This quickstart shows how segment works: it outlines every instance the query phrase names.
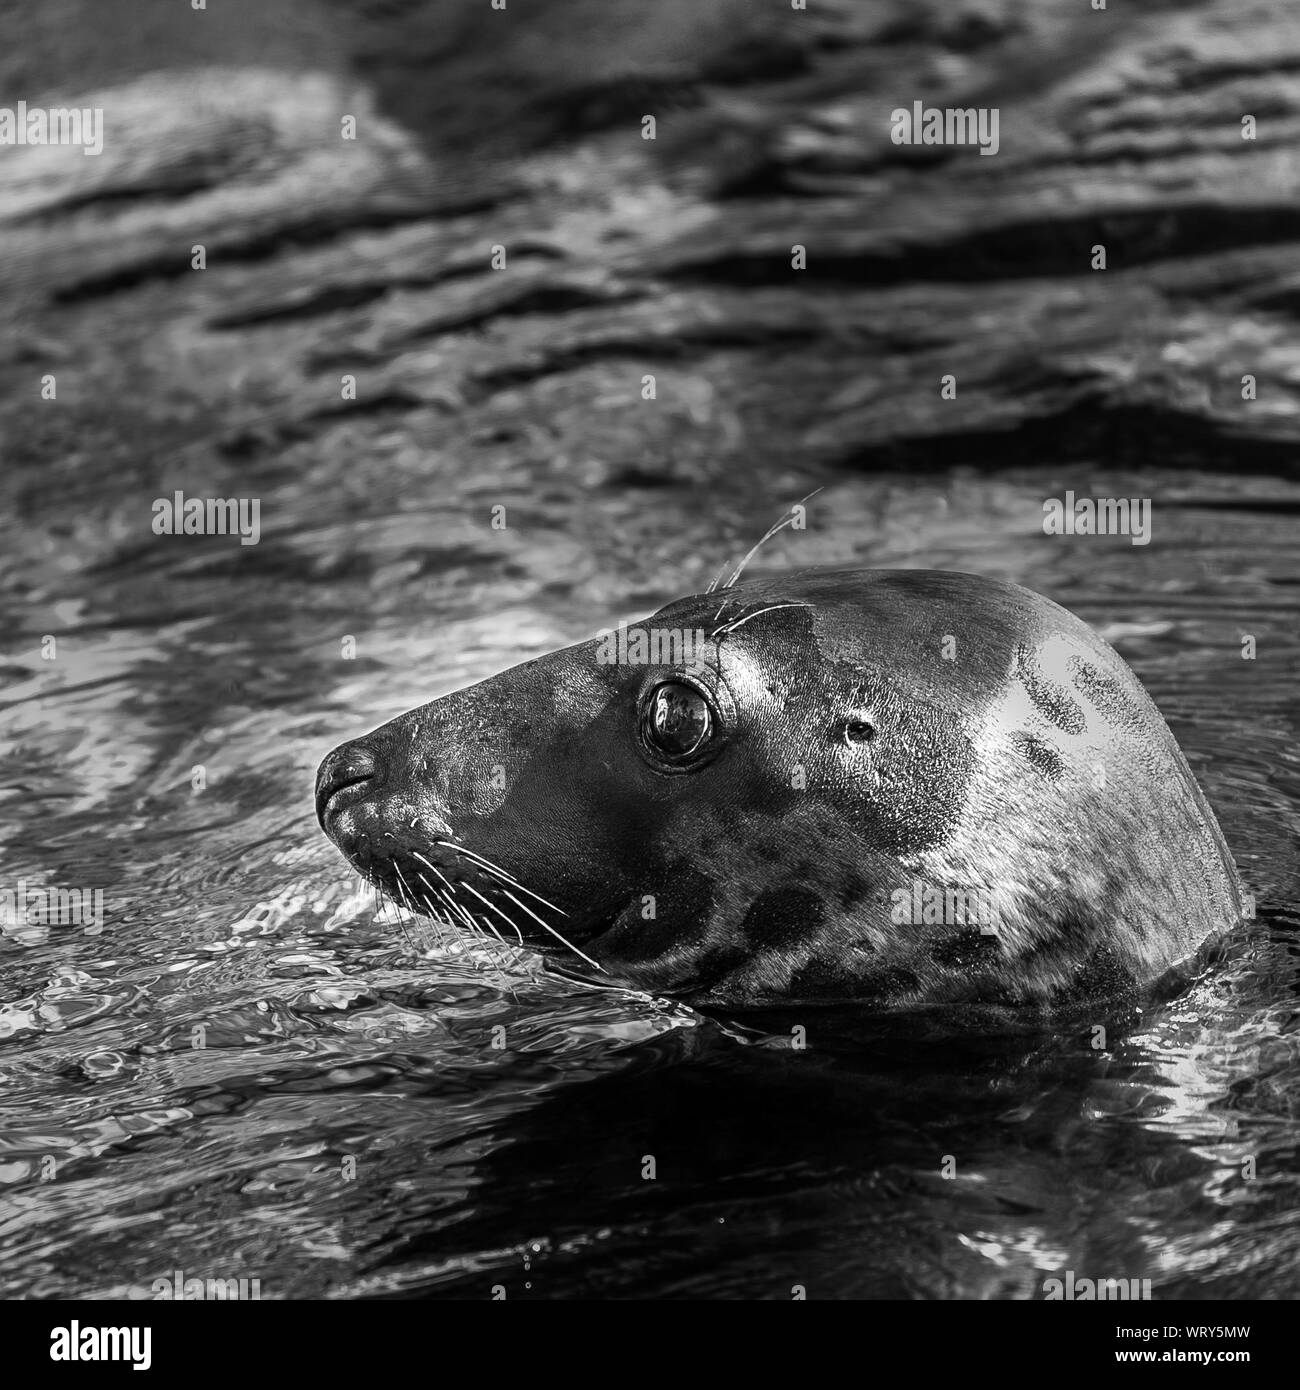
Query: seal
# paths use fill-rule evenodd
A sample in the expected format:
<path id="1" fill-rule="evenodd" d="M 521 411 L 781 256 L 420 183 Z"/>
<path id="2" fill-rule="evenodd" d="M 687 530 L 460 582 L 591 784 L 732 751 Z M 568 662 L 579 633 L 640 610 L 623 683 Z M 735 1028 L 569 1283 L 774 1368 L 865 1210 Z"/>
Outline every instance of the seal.
<path id="1" fill-rule="evenodd" d="M 413 910 L 538 948 L 575 973 L 675 998 L 710 1013 L 837 1005 L 882 1016 L 925 1015 L 964 1030 L 1037 1028 L 1125 999 L 1196 963 L 1199 950 L 1242 919 L 1241 885 L 1217 822 L 1161 714 L 1119 655 L 1078 617 L 1029 589 L 968 573 L 859 569 L 806 571 L 679 599 L 643 622 L 546 655 L 416 709 L 329 753 L 319 769 L 316 793 L 319 823 L 356 869 Z"/>

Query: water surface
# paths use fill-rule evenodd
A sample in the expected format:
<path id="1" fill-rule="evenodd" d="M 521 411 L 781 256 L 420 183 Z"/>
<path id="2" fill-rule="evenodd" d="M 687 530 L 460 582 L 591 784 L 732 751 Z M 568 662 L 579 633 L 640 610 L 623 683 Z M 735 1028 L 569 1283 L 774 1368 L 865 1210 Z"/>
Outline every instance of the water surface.
<path id="1" fill-rule="evenodd" d="M 1297 483 L 1072 467 L 868 477 L 799 471 L 653 487 L 587 476 L 570 460 L 461 467 L 398 431 L 338 467 L 306 461 L 261 476 L 262 541 L 152 535 L 150 504 L 172 481 L 108 461 L 11 478 L 14 508 L 1 553 L 0 882 L 103 888 L 105 920 L 92 926 L 8 922 L 0 939 L 0 1296 L 144 1297 L 160 1275 L 260 1278 L 263 1297 L 456 1296 L 792 1297 L 1038 1297 L 1050 1276 L 1150 1278 L 1156 1298 L 1291 1297 L 1300 1249 L 1300 936 Z M 556 978 L 530 956 L 488 951 L 377 907 L 315 825 L 311 779 L 325 751 L 414 705 L 705 585 L 725 557 L 741 553 L 785 505 L 822 482 L 808 532 L 779 537 L 750 573 L 818 563 L 951 568 L 996 575 L 1039 589 L 1096 625 L 1131 663 L 1164 712 L 1215 808 L 1259 911 L 1192 986 L 1095 1050 L 1085 1034 L 1002 1048 L 919 1053 L 791 1051 L 786 1038 L 745 1038 L 669 1003 Z M 1154 499 L 1154 541 L 1042 535 L 1042 501 L 1065 491 Z M 495 503 L 507 506 L 507 530 L 490 528 Z"/>

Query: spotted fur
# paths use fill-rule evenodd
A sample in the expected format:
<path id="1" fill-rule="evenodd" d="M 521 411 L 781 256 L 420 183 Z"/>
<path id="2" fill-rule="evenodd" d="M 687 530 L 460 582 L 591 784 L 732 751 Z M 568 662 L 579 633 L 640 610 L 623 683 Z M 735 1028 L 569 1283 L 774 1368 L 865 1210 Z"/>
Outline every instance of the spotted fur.
<path id="1" fill-rule="evenodd" d="M 1160 714 L 1120 657 L 1079 619 L 1041 596 L 1000 581 L 951 572 L 818 570 L 679 600 L 645 623 L 710 634 L 689 668 L 601 666 L 594 641 L 553 653 L 415 710 L 331 754 L 321 769 L 323 825 L 352 863 L 409 906 L 475 929 L 490 928 L 565 957 L 568 965 L 720 1011 L 844 1003 L 881 1016 L 926 1012 L 976 1028 L 1055 1018 L 1129 995 L 1183 965 L 1241 918 L 1239 881 L 1216 820 Z M 637 739 L 641 710 L 657 684 L 689 679 L 709 698 L 721 735 L 710 759 L 687 770 L 658 766 Z M 997 907 L 993 924 L 952 919 L 951 905 L 984 894 Z"/>

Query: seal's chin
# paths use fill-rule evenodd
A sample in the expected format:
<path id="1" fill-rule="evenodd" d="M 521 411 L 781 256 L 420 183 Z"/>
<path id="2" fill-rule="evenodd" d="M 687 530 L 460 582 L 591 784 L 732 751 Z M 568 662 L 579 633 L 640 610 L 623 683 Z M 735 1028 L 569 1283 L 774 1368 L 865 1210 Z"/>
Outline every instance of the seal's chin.
<path id="1" fill-rule="evenodd" d="M 605 931 L 612 921 L 610 912 L 559 904 L 536 891 L 507 868 L 447 832 L 446 838 L 429 839 L 403 836 L 374 824 L 361 805 L 344 806 L 335 811 L 332 801 L 321 818 L 327 832 L 357 872 L 397 904 L 442 926 L 468 933 L 485 941 L 525 947 L 566 963 L 578 973 L 603 974 L 603 967 L 582 946 Z"/>

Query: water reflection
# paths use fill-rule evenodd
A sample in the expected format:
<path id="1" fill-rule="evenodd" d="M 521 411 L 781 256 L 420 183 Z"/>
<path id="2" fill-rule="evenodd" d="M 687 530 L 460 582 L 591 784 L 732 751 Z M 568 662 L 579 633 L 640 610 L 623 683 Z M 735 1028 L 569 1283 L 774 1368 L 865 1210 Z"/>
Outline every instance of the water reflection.
<path id="1" fill-rule="evenodd" d="M 82 568 L 35 558 L 26 578 L 60 599 L 35 617 L 9 571 L 0 598 L 26 634 L 6 655 L 2 874 L 105 890 L 105 930 L 7 925 L 0 936 L 0 1294 L 135 1296 L 172 1269 L 261 1277 L 264 1296 L 580 1296 L 877 1296 L 1039 1297 L 1050 1275 L 1151 1278 L 1158 1297 L 1284 1295 L 1293 1265 L 1297 1200 L 1297 878 L 1292 849 L 1300 820 L 1293 676 L 1300 644 L 1292 518 L 1273 504 L 1300 491 L 1275 481 L 1241 484 L 1261 497 L 1258 511 L 1157 504 L 1153 545 L 1072 546 L 1041 535 L 1042 477 L 1011 471 L 995 477 L 832 479 L 811 530 L 771 547 L 754 572 L 813 562 L 968 568 L 1031 584 L 1075 608 L 1113 639 L 1160 703 L 1214 801 L 1261 915 L 1188 992 L 1138 1019 L 1099 1052 L 1082 1036 L 984 1052 L 790 1051 L 651 1000 L 561 980 L 527 957 L 435 935 L 374 906 L 317 831 L 310 782 L 323 751 L 417 703 L 699 586 L 789 499 L 667 489 L 583 497 L 560 481 L 525 538 L 499 549 L 483 537 L 469 480 L 447 492 L 466 544 L 393 498 L 354 529 L 347 496 L 317 496 L 315 525 L 265 534 L 256 567 L 160 549 L 142 572 L 131 550 Z M 1194 500 L 1206 487 L 1097 475 L 1096 491 Z M 58 636 L 58 663 L 38 657 L 43 628 Z M 1241 660 L 1242 632 L 1256 634 L 1259 659 Z"/>

